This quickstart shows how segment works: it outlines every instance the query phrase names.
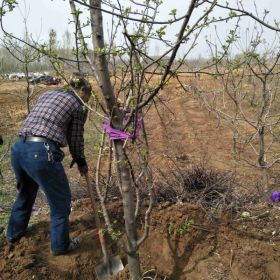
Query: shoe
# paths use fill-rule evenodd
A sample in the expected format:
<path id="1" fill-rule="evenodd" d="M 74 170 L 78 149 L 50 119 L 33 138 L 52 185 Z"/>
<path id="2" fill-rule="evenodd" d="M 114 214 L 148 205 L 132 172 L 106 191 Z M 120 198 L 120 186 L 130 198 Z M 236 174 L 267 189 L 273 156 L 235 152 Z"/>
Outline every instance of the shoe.
<path id="1" fill-rule="evenodd" d="M 65 251 L 61 251 L 55 252 L 56 251 L 51 251 L 52 255 L 56 256 L 61 255 L 67 254 L 68 253 L 79 248 L 81 244 L 81 241 L 79 237 L 77 237 L 72 239 L 71 239 L 67 249 Z"/>
<path id="2" fill-rule="evenodd" d="M 21 238 L 25 236 L 25 231 L 24 233 L 16 237 L 17 238 L 7 239 L 7 241 L 8 245 L 12 247 L 13 246 L 14 246 L 19 242 Z"/>
<path id="3" fill-rule="evenodd" d="M 7 239 L 8 244 L 9 246 L 13 246 L 17 244 L 21 238 L 25 236 L 26 234 L 31 232 L 34 228 L 34 224 L 28 224 L 27 228 L 26 229 L 26 230 L 16 237 L 11 239 Z"/>

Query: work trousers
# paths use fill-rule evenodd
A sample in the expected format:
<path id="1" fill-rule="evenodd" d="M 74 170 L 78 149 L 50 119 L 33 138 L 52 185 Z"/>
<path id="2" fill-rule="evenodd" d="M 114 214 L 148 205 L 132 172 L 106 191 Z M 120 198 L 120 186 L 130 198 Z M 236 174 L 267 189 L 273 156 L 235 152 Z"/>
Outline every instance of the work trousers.
<path id="1" fill-rule="evenodd" d="M 8 241 L 12 242 L 20 238 L 25 234 L 39 187 L 42 189 L 46 196 L 50 208 L 51 228 L 51 250 L 54 252 L 62 252 L 66 250 L 69 244 L 69 218 L 71 203 L 71 194 L 68 181 L 63 167 L 61 163 L 64 154 L 56 143 L 32 142 L 22 140 L 18 140 L 12 147 L 11 152 L 11 161 L 16 177 L 18 192 L 17 198 L 14 203 L 8 225 L 7 236 Z"/>

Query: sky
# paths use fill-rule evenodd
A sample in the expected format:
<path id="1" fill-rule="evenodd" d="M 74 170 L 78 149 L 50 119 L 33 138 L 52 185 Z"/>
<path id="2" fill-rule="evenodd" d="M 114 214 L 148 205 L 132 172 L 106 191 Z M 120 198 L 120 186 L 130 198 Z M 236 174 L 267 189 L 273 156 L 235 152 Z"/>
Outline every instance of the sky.
<path id="1" fill-rule="evenodd" d="M 46 40 L 49 30 L 52 28 L 56 30 L 58 39 L 62 41 L 62 37 L 66 30 L 72 32 L 73 28 L 73 24 L 69 24 L 69 20 L 71 19 L 70 9 L 68 1 L 58 0 L 19 0 L 19 7 L 4 17 L 4 26 L 6 30 L 18 36 L 22 36 L 24 32 L 24 17 L 27 17 L 27 27 L 33 38 L 40 41 Z M 158 20 L 165 20 L 170 18 L 169 14 L 170 10 L 176 8 L 178 17 L 185 14 L 190 0 L 163 0 L 163 4 L 158 16 L 159 16 Z M 258 8 L 260 14 L 262 14 L 263 9 L 269 10 L 269 21 L 275 19 L 280 20 L 279 12 L 280 8 L 280 0 L 254 0 L 255 4 Z M 215 30 L 213 25 L 212 27 L 204 31 L 201 35 L 196 48 L 192 53 L 192 56 L 205 56 L 209 50 L 206 51 L 205 40 L 205 36 L 215 38 Z M 223 24 L 218 25 L 218 33 L 222 38 L 226 36 L 227 32 L 232 26 L 229 24 Z M 166 30 L 166 37 L 174 40 L 174 36 L 178 31 L 180 25 L 175 25 Z M 243 0 L 243 3 L 247 10 L 254 13 L 254 7 L 253 0 Z M 163 52 L 164 50 L 160 44 L 156 43 L 150 47 L 152 52 Z M 246 20 L 241 23 L 245 26 L 252 26 L 252 22 Z M 268 31 L 267 36 L 269 40 L 273 37 L 272 33 Z M 215 12 L 217 16 L 222 16 L 224 12 L 219 11 Z M 104 16 L 104 21 L 109 20 L 107 15 Z M 228 0 L 229 3 L 235 3 L 235 0 Z M 122 0 L 125 4 L 129 0 Z M 0 38 L 2 35 L 1 30 L 0 32 Z M 138 0 L 139 3 L 144 0 Z M 194 19 L 199 16 L 197 14 Z M 181 49 L 181 53 L 185 52 Z M 223 2 L 222 0 L 218 2 Z"/>

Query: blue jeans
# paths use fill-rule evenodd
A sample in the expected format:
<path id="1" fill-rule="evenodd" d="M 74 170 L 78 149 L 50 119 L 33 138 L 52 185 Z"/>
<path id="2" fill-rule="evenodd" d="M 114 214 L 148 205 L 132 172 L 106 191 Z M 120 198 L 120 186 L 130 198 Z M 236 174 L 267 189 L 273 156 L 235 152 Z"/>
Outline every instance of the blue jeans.
<path id="1" fill-rule="evenodd" d="M 22 140 L 18 140 L 12 147 L 11 161 L 16 177 L 18 190 L 19 190 L 15 203 L 14 203 L 8 225 L 7 236 L 8 241 L 13 242 L 17 240 L 25 234 L 31 214 L 33 205 L 35 201 L 39 185 L 43 191 L 47 198 L 50 209 L 51 223 L 51 250 L 55 252 L 62 252 L 66 250 L 69 244 L 69 216 L 71 208 L 71 194 L 68 181 L 63 167 L 61 163 L 64 154 L 55 143 L 48 143 L 53 156 L 53 160 L 49 160 L 47 151 L 43 142 L 29 142 Z"/>

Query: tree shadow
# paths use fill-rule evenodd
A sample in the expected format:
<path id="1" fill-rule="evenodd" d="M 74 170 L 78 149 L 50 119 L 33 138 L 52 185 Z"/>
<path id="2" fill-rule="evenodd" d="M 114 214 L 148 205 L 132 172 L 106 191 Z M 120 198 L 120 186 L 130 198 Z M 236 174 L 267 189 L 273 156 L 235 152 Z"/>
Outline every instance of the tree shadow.
<path id="1" fill-rule="evenodd" d="M 181 278 L 184 274 L 192 272 L 197 266 L 200 262 L 206 259 L 214 253 L 217 247 L 217 226 L 214 226 L 211 231 L 201 229 L 197 229 L 194 235 L 190 236 L 186 243 L 183 252 L 180 256 L 179 252 L 180 238 L 181 238 L 177 232 L 173 241 L 171 238 L 166 238 L 174 261 L 174 266 L 170 275 L 170 279 L 174 280 L 183 279 Z M 213 246 L 210 251 L 207 251 L 207 253 L 199 259 L 195 260 L 193 266 L 187 270 L 184 271 L 190 260 L 197 246 L 207 239 L 211 239 L 209 238 L 213 238 Z"/>

